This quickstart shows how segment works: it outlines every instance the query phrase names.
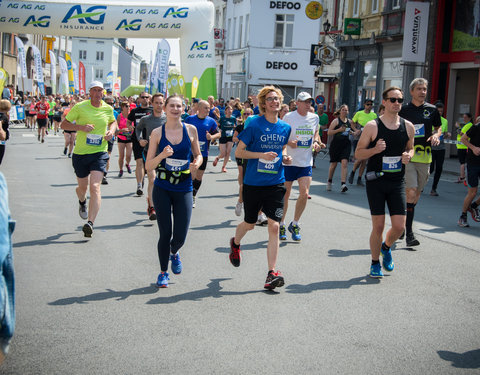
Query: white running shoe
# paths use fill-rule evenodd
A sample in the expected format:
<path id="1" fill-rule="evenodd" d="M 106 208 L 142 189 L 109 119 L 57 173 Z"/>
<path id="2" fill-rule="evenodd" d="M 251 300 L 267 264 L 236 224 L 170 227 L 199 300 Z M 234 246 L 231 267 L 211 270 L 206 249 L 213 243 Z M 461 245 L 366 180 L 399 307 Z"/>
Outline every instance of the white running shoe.
<path id="1" fill-rule="evenodd" d="M 242 211 L 243 207 L 243 203 L 239 202 L 238 201 L 235 208 L 235 212 L 236 216 L 241 216 Z"/>
<path id="2" fill-rule="evenodd" d="M 331 191 L 332 189 L 332 184 L 331 182 L 327 182 L 326 189 L 326 191 Z"/>
<path id="3" fill-rule="evenodd" d="M 85 202 L 83 205 L 79 203 L 79 216 L 84 220 L 86 220 L 88 218 L 87 201 L 86 199 Z"/>
<path id="4" fill-rule="evenodd" d="M 257 223 L 259 225 L 264 225 L 268 224 L 268 219 L 264 213 L 262 212 L 259 216 L 258 214 Z"/>
<path id="5" fill-rule="evenodd" d="M 193 198 L 192 208 L 195 208 L 196 206 L 196 198 L 194 195 Z"/>

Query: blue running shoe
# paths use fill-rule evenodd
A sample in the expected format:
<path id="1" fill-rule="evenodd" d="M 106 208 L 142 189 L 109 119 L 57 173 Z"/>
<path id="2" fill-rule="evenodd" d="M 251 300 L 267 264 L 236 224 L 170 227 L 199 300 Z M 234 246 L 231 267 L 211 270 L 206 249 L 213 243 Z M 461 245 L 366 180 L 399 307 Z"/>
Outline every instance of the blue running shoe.
<path id="1" fill-rule="evenodd" d="M 393 263 L 392 252 L 390 248 L 388 251 L 384 251 L 382 247 L 381 254 L 383 260 L 382 264 L 384 269 L 389 272 L 393 271 L 394 267 L 394 261 Z"/>
<path id="2" fill-rule="evenodd" d="M 157 289 L 158 288 L 164 288 L 168 287 L 169 276 L 168 272 L 161 272 L 158 276 L 156 284 Z"/>
<path id="3" fill-rule="evenodd" d="M 174 274 L 179 274 L 181 273 L 183 269 L 182 262 L 181 262 L 179 254 L 178 253 L 176 254 L 171 254 L 170 257 L 171 265 L 171 269 Z"/>
<path id="4" fill-rule="evenodd" d="M 382 278 L 384 275 L 382 271 L 380 263 L 376 263 L 378 264 L 372 264 L 371 267 L 369 276 L 372 278 Z"/>
<path id="5" fill-rule="evenodd" d="M 297 241 L 301 241 L 300 228 L 298 225 L 293 225 L 291 222 L 288 227 L 289 232 L 292 234 L 292 240 Z"/>
<path id="6" fill-rule="evenodd" d="M 280 225 L 279 234 L 279 239 L 282 240 L 287 240 L 286 231 L 286 226 L 284 225 Z"/>

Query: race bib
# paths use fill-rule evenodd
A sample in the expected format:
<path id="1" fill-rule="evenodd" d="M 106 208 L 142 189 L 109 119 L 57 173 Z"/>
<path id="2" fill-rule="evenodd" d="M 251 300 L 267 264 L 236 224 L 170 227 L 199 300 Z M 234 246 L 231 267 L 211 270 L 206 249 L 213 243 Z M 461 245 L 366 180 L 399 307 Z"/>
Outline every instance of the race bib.
<path id="1" fill-rule="evenodd" d="M 226 130 L 226 132 L 225 132 L 227 137 L 232 137 L 234 132 L 234 130 L 232 129 L 230 130 Z"/>
<path id="2" fill-rule="evenodd" d="M 385 172 L 390 173 L 395 172 L 399 172 L 403 169 L 402 168 L 401 156 L 396 156 L 392 157 L 383 157 L 382 160 L 382 171 Z"/>
<path id="3" fill-rule="evenodd" d="M 201 152 L 205 152 L 206 151 L 205 146 L 206 142 L 202 141 L 199 141 L 200 150 Z"/>
<path id="4" fill-rule="evenodd" d="M 277 174 L 279 170 L 281 163 L 281 158 L 277 156 L 274 160 L 270 161 L 263 159 L 258 159 L 257 172 L 263 173 L 276 174 Z"/>
<path id="5" fill-rule="evenodd" d="M 6 145 L 6 141 L 0 141 L 0 145 Z"/>
<path id="6" fill-rule="evenodd" d="M 165 168 L 170 171 L 175 172 L 184 171 L 188 169 L 189 169 L 189 161 L 187 160 L 168 158 L 167 157 L 165 164 Z"/>
<path id="7" fill-rule="evenodd" d="M 87 134 L 86 139 L 86 144 L 92 146 L 99 146 L 102 144 L 103 136 L 99 134 Z"/>
<path id="8" fill-rule="evenodd" d="M 349 136 L 350 132 L 350 128 L 345 128 L 347 129 L 343 132 L 342 133 L 343 136 Z"/>
<path id="9" fill-rule="evenodd" d="M 415 133 L 414 137 L 417 138 L 424 137 L 425 135 L 425 129 L 424 124 L 414 124 L 415 129 Z"/>
<path id="10" fill-rule="evenodd" d="M 296 130 L 297 144 L 297 148 L 311 148 L 313 140 L 313 131 L 310 129 L 298 129 Z"/>
<path id="11" fill-rule="evenodd" d="M 41 110 L 38 112 L 42 115 L 44 115 L 46 113 L 45 110 Z"/>

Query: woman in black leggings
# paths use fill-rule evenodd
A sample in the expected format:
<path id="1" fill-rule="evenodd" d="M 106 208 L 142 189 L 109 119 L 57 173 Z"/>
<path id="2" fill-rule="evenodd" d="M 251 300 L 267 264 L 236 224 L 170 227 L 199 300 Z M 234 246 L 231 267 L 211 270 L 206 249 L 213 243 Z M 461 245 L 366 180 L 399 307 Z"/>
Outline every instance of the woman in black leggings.
<path id="1" fill-rule="evenodd" d="M 168 287 L 169 275 L 167 271 L 170 259 L 172 272 L 176 274 L 181 273 L 183 267 L 178 252 L 185 242 L 191 216 L 193 203 L 191 170 L 197 169 L 203 162 L 198 141 L 198 135 L 195 126 L 183 123 L 180 118 L 184 111 L 184 103 L 180 96 L 174 95 L 167 98 L 164 108 L 167 119 L 166 123 L 151 133 L 145 166 L 147 171 L 156 170 L 152 199 L 157 215 L 157 219 L 160 235 L 157 247 L 161 271 L 157 279 L 156 286 L 160 288 Z"/>
<path id="2" fill-rule="evenodd" d="M 448 122 L 443 116 L 444 104 L 438 101 L 435 105 L 441 117 L 442 126 L 442 135 L 440 138 L 440 144 L 436 146 L 432 146 L 432 162 L 430 165 L 430 175 L 434 172 L 434 177 L 430 194 L 432 196 L 437 196 L 439 195 L 436 190 L 443 170 L 443 166 L 445 158 L 446 149 L 445 145 L 444 138 L 448 138 L 452 135 L 448 131 Z"/>

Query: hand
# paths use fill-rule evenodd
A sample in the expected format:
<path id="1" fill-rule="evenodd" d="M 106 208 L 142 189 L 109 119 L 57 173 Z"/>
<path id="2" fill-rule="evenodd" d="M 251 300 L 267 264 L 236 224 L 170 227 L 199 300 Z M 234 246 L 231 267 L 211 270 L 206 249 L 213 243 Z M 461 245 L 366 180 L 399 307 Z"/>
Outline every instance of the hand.
<path id="1" fill-rule="evenodd" d="M 95 126 L 92 124 L 86 124 L 86 126 L 85 124 L 81 130 L 82 131 L 87 132 L 87 133 L 92 131 L 93 129 L 94 131 Z"/>
<path id="2" fill-rule="evenodd" d="M 210 141 L 212 137 L 210 133 L 207 132 L 206 134 L 206 138 L 209 142 Z"/>
<path id="3" fill-rule="evenodd" d="M 409 153 L 405 152 L 403 152 L 402 155 L 402 163 L 406 165 L 407 164 L 409 163 L 411 159 L 411 155 Z"/>
<path id="4" fill-rule="evenodd" d="M 446 138 L 451 138 L 451 133 L 449 132 L 446 133 Z"/>
<path id="5" fill-rule="evenodd" d="M 198 168 L 198 166 L 197 166 L 195 161 L 196 159 L 192 162 L 191 162 L 189 166 L 191 173 L 196 171 Z"/>
<path id="6" fill-rule="evenodd" d="M 472 151 L 475 154 L 473 155 L 480 156 L 480 147 L 474 147 L 473 146 Z"/>
<path id="7" fill-rule="evenodd" d="M 273 161 L 278 155 L 278 154 L 272 151 L 264 153 L 263 154 L 262 159 L 269 161 Z"/>
<path id="8" fill-rule="evenodd" d="M 148 143 L 148 141 L 143 139 L 141 140 L 139 140 L 139 144 L 143 147 L 145 147 Z"/>
<path id="9" fill-rule="evenodd" d="M 376 154 L 383 152 L 386 148 L 386 143 L 383 139 L 379 139 L 376 144 L 374 148 Z"/>
<path id="10" fill-rule="evenodd" d="M 292 140 L 288 141 L 288 146 L 290 146 L 292 148 L 297 148 L 297 146 L 298 140 Z"/>
<path id="11" fill-rule="evenodd" d="M 112 139 L 114 135 L 112 131 L 111 130 L 107 130 L 107 131 L 104 137 L 105 140 L 108 141 Z"/>
<path id="12" fill-rule="evenodd" d="M 288 155 L 283 155 L 283 160 L 282 160 L 284 164 L 288 165 L 292 163 L 292 157 Z"/>
<path id="13" fill-rule="evenodd" d="M 174 154 L 172 147 L 169 145 L 168 144 L 160 154 L 160 156 L 164 159 L 168 158 L 170 156 Z"/>
<path id="14" fill-rule="evenodd" d="M 440 144 L 440 142 L 439 138 L 437 134 L 435 134 L 433 135 L 427 139 L 427 142 L 430 141 L 432 146 L 436 146 Z"/>
<path id="15" fill-rule="evenodd" d="M 346 127 L 347 126 L 343 125 L 339 128 L 339 132 L 343 132 L 342 133 L 346 131 Z"/>
<path id="16" fill-rule="evenodd" d="M 314 151 L 318 152 L 319 151 L 323 148 L 326 148 L 326 145 L 321 142 L 315 142 L 313 146 L 314 150 Z"/>

